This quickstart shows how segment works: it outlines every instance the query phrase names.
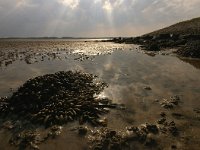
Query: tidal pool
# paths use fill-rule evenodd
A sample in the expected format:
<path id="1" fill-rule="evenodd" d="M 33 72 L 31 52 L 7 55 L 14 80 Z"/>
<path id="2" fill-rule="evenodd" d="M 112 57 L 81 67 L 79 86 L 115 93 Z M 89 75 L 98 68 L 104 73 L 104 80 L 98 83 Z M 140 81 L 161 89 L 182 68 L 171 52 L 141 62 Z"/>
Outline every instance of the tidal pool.
<path id="1" fill-rule="evenodd" d="M 169 120 L 173 120 L 177 125 L 180 131 L 180 137 L 165 137 L 160 136 L 159 141 L 163 149 L 170 149 L 171 145 L 175 145 L 178 149 L 198 149 L 200 146 L 200 82 L 200 60 L 184 58 L 180 58 L 170 55 L 166 56 L 159 54 L 152 57 L 142 52 L 137 45 L 119 44 L 104 42 L 86 41 L 32 40 L 2 40 L 0 43 L 0 96 L 8 96 L 26 81 L 31 78 L 42 75 L 59 71 L 77 70 L 97 75 L 102 80 L 110 85 L 99 95 L 111 99 L 116 103 L 125 104 L 126 110 L 122 111 L 112 110 L 106 117 L 108 121 L 108 127 L 117 130 L 122 130 L 131 125 L 139 125 L 145 123 L 155 123 L 159 118 L 161 112 L 165 112 Z M 40 149 L 87 149 L 87 139 L 78 136 L 73 132 L 67 130 L 75 125 L 69 123 L 60 136 L 54 139 L 40 145 Z M 162 99 L 166 99 L 177 94 L 180 98 L 180 105 L 173 109 L 165 109 L 161 107 L 160 103 Z M 0 149 L 17 149 L 8 144 L 10 134 L 2 128 L 0 131 Z M 182 118 L 178 118 L 174 113 L 182 114 Z"/>

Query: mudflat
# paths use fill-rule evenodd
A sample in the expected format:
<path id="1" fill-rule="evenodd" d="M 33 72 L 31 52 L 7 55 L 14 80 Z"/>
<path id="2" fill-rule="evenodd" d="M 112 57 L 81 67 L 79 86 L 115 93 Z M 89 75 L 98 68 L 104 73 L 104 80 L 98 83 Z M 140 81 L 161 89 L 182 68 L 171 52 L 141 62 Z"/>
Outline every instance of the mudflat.
<path id="1" fill-rule="evenodd" d="M 19 149 L 75 149 L 79 150 L 86 149 L 179 149 L 199 149 L 200 145 L 200 103 L 199 99 L 200 95 L 200 59 L 178 57 L 174 54 L 165 54 L 157 52 L 152 54 L 142 50 L 137 45 L 131 44 L 122 44 L 109 42 L 53 40 L 30 40 L 5 40 L 0 40 L 0 120 L 0 149 L 12 150 Z"/>

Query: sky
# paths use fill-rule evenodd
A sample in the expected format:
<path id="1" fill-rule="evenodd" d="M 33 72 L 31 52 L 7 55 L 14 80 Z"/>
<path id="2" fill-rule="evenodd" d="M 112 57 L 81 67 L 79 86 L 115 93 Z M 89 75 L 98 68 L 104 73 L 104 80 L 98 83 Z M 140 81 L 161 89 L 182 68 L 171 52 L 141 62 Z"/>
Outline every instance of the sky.
<path id="1" fill-rule="evenodd" d="M 42 37 L 46 36 L 53 37 L 51 36 L 62 37 L 90 37 L 135 36 L 150 32 L 157 29 L 162 28 L 180 21 L 197 17 L 200 17 L 200 0 L 0 0 L 0 37 Z"/>

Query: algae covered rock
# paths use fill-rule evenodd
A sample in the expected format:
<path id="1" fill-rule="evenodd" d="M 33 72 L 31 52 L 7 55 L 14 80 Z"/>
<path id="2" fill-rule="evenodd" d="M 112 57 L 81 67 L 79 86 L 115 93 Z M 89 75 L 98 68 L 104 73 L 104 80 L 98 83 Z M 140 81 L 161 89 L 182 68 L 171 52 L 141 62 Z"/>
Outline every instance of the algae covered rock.
<path id="1" fill-rule="evenodd" d="M 196 41 L 191 41 L 187 42 L 184 46 L 178 49 L 177 54 L 179 54 L 181 56 L 185 57 L 200 58 L 200 40 L 194 40 Z"/>
<path id="2" fill-rule="evenodd" d="M 68 71 L 66 72 L 62 71 L 53 74 L 49 74 L 37 77 L 29 80 L 25 83 L 9 98 L 7 100 L 4 98 L 1 99 L 1 103 L 2 107 L 7 109 L 0 110 L 1 112 L 15 114 L 19 116 L 29 120 L 34 123 L 36 123 L 47 126 L 51 126 L 57 124 L 62 124 L 66 123 L 70 121 L 79 120 L 80 124 L 88 122 L 94 125 L 99 125 L 100 115 L 105 113 L 108 111 L 104 108 L 112 108 L 116 107 L 114 106 L 109 99 L 105 105 L 105 99 L 101 99 L 96 97 L 107 85 L 103 82 L 99 81 L 96 76 L 86 73 L 75 71 L 77 72 Z"/>

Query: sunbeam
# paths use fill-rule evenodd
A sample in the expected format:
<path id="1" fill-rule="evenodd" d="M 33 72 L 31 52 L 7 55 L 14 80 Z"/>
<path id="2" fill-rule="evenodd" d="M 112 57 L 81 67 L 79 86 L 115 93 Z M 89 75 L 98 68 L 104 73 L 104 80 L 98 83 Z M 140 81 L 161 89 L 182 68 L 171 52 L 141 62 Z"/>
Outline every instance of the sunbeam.
<path id="1" fill-rule="evenodd" d="M 114 25 L 113 12 L 113 7 L 114 7 L 111 2 L 110 0 L 106 0 L 106 2 L 105 0 L 102 6 L 103 9 L 106 15 L 106 16 L 108 23 L 108 28 L 111 28 L 112 30 L 110 34 L 111 34 L 115 35 L 116 34 L 112 32 L 114 31 L 115 33 L 114 29 Z"/>
<path id="2" fill-rule="evenodd" d="M 66 6 L 72 8 L 70 9 L 75 9 L 78 5 L 79 4 L 79 0 L 59 0 L 60 3 Z"/>
<path id="3" fill-rule="evenodd" d="M 182 21 L 191 18 L 198 17 L 200 13 L 199 9 L 200 5 L 200 0 L 189 0 L 191 1 L 183 0 L 148 0 L 150 1 L 142 0 L 51 0 L 47 1 L 35 0 L 0 0 L 0 36 L 4 37 L 13 36 L 64 36 L 99 36 L 121 36 L 140 35 L 145 32 L 149 32 L 155 29 L 165 27 L 163 26 L 169 25 L 178 21 Z"/>
<path id="4" fill-rule="evenodd" d="M 47 34 L 50 36 L 55 36 L 59 31 L 61 26 L 64 24 L 66 27 L 66 29 L 68 24 L 65 20 L 69 18 L 66 18 L 66 12 L 68 15 L 73 13 L 78 6 L 79 4 L 79 0 L 59 0 L 58 3 L 59 1 L 60 8 L 59 12 L 54 20 L 47 25 L 47 27 L 44 32 L 44 35 Z M 54 7 L 53 5 L 52 7 Z"/>

